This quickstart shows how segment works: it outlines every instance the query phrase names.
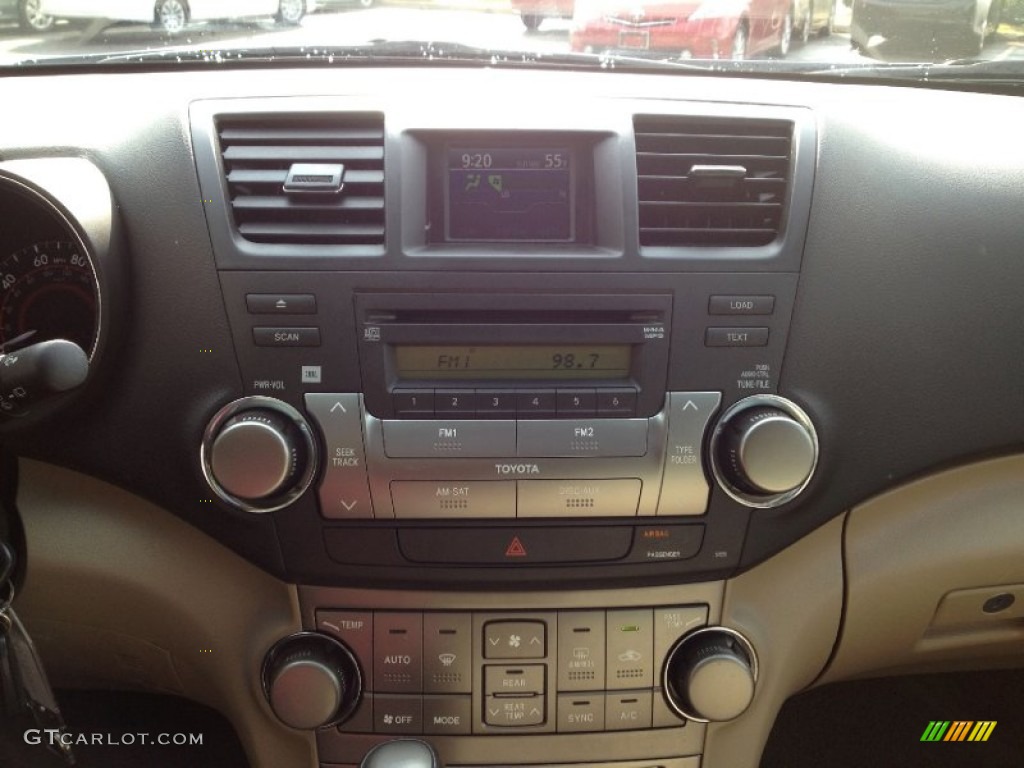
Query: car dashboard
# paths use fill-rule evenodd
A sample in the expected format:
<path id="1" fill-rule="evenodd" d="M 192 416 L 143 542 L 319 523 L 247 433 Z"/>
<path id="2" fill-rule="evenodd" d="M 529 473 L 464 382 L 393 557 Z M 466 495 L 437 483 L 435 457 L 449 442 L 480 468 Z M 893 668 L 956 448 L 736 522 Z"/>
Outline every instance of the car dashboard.
<path id="1" fill-rule="evenodd" d="M 356 766 L 376 744 L 407 736 L 428 741 L 446 765 L 599 765 L 611 768 L 756 766 L 778 711 L 790 695 L 824 682 L 918 671 L 1019 665 L 1024 419 L 1024 358 L 1017 319 L 1023 311 L 1021 101 L 1013 97 L 922 88 L 725 75 L 423 67 L 277 67 L 18 75 L 0 81 L 3 103 L 34 106 L 0 125 L 2 342 L 74 341 L 89 359 L 84 385 L 57 393 L 5 384 L 0 396 L 2 442 L 29 548 L 25 583 L 16 603 L 57 685 L 173 693 L 214 706 L 231 720 L 253 766 Z"/>

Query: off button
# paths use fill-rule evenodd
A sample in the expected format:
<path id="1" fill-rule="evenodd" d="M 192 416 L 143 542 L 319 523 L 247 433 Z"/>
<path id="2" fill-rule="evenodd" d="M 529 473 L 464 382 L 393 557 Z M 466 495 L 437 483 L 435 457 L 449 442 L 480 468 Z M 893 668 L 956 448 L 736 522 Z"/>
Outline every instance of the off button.
<path id="1" fill-rule="evenodd" d="M 423 711 L 421 696 L 400 696 L 378 695 L 374 697 L 374 729 L 375 733 L 400 734 L 420 734 L 423 730 L 422 710 Z"/>

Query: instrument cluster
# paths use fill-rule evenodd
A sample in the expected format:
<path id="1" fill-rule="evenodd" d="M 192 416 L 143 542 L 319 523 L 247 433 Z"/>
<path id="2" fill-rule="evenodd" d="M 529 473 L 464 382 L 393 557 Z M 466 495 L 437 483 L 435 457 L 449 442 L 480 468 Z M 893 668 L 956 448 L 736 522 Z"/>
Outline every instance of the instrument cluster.
<path id="1" fill-rule="evenodd" d="M 16 160 L 0 164 L 0 213 L 6 225 L 0 234 L 0 431 L 33 422 L 57 409 L 87 382 L 106 343 L 109 302 L 104 286 L 107 273 L 112 273 L 113 218 L 109 190 L 99 171 L 85 160 L 75 159 Z"/>

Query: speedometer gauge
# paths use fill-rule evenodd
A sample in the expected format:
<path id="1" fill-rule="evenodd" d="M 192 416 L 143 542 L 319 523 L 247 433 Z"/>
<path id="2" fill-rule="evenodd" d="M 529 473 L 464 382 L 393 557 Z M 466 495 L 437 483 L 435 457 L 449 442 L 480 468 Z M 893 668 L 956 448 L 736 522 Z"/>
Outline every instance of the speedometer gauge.
<path id="1" fill-rule="evenodd" d="M 0 261 L 0 345 L 22 337 L 29 344 L 59 338 L 75 342 L 91 357 L 95 349 L 97 337 L 99 297 L 96 275 L 90 260 L 81 247 L 68 240 L 54 240 L 34 244 L 11 253 Z"/>

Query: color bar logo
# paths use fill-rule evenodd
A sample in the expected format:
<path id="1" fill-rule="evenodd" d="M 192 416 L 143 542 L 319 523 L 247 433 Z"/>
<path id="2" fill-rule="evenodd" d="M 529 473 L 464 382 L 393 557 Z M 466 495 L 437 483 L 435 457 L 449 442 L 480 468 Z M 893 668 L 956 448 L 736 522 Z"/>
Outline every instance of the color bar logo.
<path id="1" fill-rule="evenodd" d="M 940 741 L 953 742 L 983 742 L 988 740 L 998 721 L 930 721 L 919 741 L 926 742 L 936 742 Z"/>

